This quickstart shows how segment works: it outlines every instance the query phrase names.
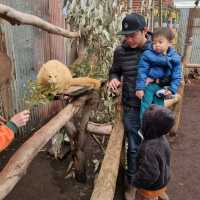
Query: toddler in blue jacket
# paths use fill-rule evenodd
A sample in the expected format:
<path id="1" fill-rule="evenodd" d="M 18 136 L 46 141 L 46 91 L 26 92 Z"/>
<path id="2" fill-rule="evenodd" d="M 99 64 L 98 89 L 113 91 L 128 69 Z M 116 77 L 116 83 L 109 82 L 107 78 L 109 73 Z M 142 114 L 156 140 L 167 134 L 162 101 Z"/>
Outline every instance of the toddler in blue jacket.
<path id="1" fill-rule="evenodd" d="M 144 111 L 149 108 L 151 104 L 155 104 L 163 106 L 164 104 L 164 98 L 169 97 L 176 93 L 181 81 L 181 57 L 177 53 L 173 47 L 171 47 L 171 42 L 174 36 L 172 32 L 167 28 L 159 28 L 154 32 L 152 38 L 154 43 L 149 48 L 144 51 L 139 61 L 138 66 L 138 73 L 136 81 L 136 96 L 141 99 L 141 108 L 140 115 L 141 121 Z"/>

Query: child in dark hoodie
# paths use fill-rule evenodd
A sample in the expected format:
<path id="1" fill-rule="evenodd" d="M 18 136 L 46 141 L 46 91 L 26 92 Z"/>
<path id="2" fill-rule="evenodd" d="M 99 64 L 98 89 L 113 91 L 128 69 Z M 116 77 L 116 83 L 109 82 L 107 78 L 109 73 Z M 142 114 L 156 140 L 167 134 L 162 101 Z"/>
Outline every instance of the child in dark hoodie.
<path id="1" fill-rule="evenodd" d="M 156 200 L 159 198 L 165 200 L 169 200 L 169 199 L 165 191 L 170 177 L 170 147 L 168 142 L 165 136 L 170 130 L 174 124 L 174 116 L 172 112 L 168 109 L 157 105 L 151 105 L 150 108 L 145 111 L 142 123 L 142 127 L 143 141 L 140 147 L 136 164 L 137 166 L 137 171 L 132 181 L 133 186 L 137 189 L 136 196 L 136 200 Z"/>
<path id="2" fill-rule="evenodd" d="M 151 104 L 155 104 L 163 106 L 164 104 L 164 97 L 169 97 L 177 92 L 177 90 L 180 84 L 181 76 L 181 60 L 180 56 L 176 53 L 175 49 L 171 47 L 171 42 L 174 36 L 172 32 L 167 28 L 160 28 L 154 32 L 152 37 L 153 41 L 153 45 L 149 49 L 145 50 L 139 61 L 138 66 L 138 73 L 136 81 L 136 96 L 141 99 L 141 108 L 140 115 L 141 121 L 144 112 Z"/>

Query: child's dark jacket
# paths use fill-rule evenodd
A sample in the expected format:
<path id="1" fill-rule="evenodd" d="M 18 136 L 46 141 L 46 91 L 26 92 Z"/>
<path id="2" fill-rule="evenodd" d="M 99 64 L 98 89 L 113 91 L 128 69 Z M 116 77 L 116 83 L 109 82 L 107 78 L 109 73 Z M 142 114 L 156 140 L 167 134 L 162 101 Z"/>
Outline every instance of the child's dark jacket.
<path id="1" fill-rule="evenodd" d="M 162 188 L 166 186 L 169 180 L 170 176 L 170 149 L 169 144 L 165 136 L 161 136 L 161 137 L 153 139 L 148 140 L 144 140 L 140 147 L 137 162 L 137 172 L 134 177 L 133 180 L 133 185 L 138 188 L 141 188 L 149 190 L 156 190 Z"/>
<path id="2" fill-rule="evenodd" d="M 159 78 L 160 79 L 168 77 L 170 81 L 169 90 L 174 94 L 176 93 L 178 88 L 180 84 L 181 76 L 181 59 L 179 55 L 176 52 L 174 48 L 170 47 L 169 48 L 166 55 L 161 54 L 163 53 L 158 53 L 153 50 L 151 45 L 151 47 L 143 53 L 138 64 L 138 74 L 136 82 L 136 90 L 144 90 L 145 86 L 145 81 L 147 77 L 149 77 L 155 79 Z"/>

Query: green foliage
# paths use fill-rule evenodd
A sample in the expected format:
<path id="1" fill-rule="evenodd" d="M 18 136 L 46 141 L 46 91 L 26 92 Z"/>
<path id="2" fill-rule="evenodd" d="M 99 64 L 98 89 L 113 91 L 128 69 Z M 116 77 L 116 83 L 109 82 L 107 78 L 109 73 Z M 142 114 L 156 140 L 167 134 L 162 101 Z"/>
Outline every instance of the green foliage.
<path id="1" fill-rule="evenodd" d="M 117 4 L 117 0 L 72 0 L 67 2 L 64 8 L 64 12 L 67 20 L 73 29 L 80 30 L 82 37 L 81 39 L 85 41 L 86 51 L 88 54 L 88 61 L 90 64 L 90 55 L 95 54 L 97 57 L 96 69 L 92 68 L 91 67 L 90 74 L 95 76 L 99 75 L 100 77 L 105 79 L 107 78 L 108 70 L 111 64 L 112 60 L 113 52 L 114 48 L 118 45 L 119 41 L 119 37 L 115 34 L 121 29 L 121 21 L 125 14 L 122 10 L 122 6 Z M 80 64 L 79 68 L 85 67 L 87 73 L 87 66 Z"/>
<path id="2" fill-rule="evenodd" d="M 83 77 L 85 76 L 92 77 L 92 78 L 104 80 L 106 78 L 108 71 L 106 70 L 103 71 L 99 66 L 92 66 L 90 62 L 87 61 L 89 60 L 86 60 L 81 63 L 82 64 L 75 65 L 71 71 L 73 71 L 73 75 L 76 77 Z"/>
<path id="3" fill-rule="evenodd" d="M 109 90 L 106 86 L 101 89 L 100 98 L 98 106 L 96 110 L 92 111 L 91 118 L 92 121 L 98 123 L 102 123 L 113 122 L 113 121 L 115 114 L 115 102 L 114 102 L 116 95 L 110 90 Z"/>
<path id="4" fill-rule="evenodd" d="M 27 91 L 25 95 L 24 99 L 27 109 L 29 109 L 36 105 L 42 104 L 46 104 L 53 100 L 54 99 L 54 95 L 56 90 L 55 86 L 51 84 L 46 86 L 38 84 L 37 81 L 32 81 L 32 80 L 27 83 Z"/>

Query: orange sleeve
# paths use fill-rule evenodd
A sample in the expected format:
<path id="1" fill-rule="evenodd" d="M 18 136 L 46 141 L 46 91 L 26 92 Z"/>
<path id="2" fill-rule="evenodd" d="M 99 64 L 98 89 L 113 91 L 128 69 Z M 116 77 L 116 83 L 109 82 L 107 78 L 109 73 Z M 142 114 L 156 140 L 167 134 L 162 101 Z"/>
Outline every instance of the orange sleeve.
<path id="1" fill-rule="evenodd" d="M 14 134 L 12 130 L 6 126 L 4 125 L 0 125 L 0 151 L 1 151 L 7 147 L 11 142 L 14 138 Z"/>

